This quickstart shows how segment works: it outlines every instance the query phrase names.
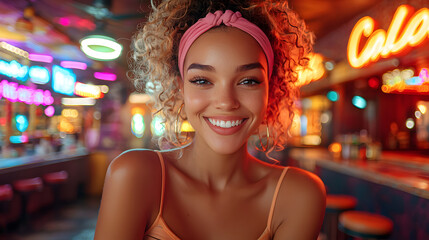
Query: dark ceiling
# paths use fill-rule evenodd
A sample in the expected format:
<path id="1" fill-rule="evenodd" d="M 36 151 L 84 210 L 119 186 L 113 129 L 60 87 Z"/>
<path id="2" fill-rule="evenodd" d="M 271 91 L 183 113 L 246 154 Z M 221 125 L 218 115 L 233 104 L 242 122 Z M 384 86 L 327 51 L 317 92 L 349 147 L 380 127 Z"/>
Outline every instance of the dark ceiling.
<path id="1" fill-rule="evenodd" d="M 46 20 L 54 24 L 55 28 L 64 33 L 74 42 L 77 44 L 80 39 L 94 30 L 94 28 L 103 30 L 119 41 L 126 48 L 123 50 L 128 51 L 131 36 L 135 32 L 137 25 L 143 21 L 147 13 L 150 9 L 150 0 L 46 0 L 0 0 L 14 6 L 15 8 L 23 10 L 28 4 L 28 2 L 32 2 L 37 15 Z M 299 13 L 307 23 L 310 29 L 315 33 L 317 38 L 319 39 L 355 16 L 378 2 L 376 0 L 290 0 L 289 5 Z M 104 3 L 106 10 L 109 9 L 113 16 L 105 16 L 100 20 L 82 9 L 88 10 L 87 6 L 94 6 L 99 3 Z M 72 23 L 67 26 L 63 26 L 59 22 L 62 17 L 72 19 Z M 124 55 L 120 61 L 126 67 Z M 97 8 L 95 12 L 101 13 L 103 8 Z"/>

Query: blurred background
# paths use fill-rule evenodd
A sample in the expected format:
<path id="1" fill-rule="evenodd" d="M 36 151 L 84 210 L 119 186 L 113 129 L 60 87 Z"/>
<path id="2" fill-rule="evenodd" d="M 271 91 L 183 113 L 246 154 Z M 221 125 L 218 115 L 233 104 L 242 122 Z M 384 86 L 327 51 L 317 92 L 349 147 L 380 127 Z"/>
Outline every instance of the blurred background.
<path id="1" fill-rule="evenodd" d="M 111 160 L 123 151 L 132 148 L 157 148 L 152 139 L 162 134 L 164 127 L 160 119 L 153 116 L 152 100 L 146 93 L 137 91 L 127 77 L 131 38 L 139 25 L 145 22 L 151 7 L 150 0 L 0 0 L 0 239 L 92 239 L 106 169 Z M 292 123 L 290 140 L 284 150 L 271 154 L 283 165 L 296 166 L 313 172 L 322 178 L 334 203 L 328 202 L 327 214 L 320 239 L 340 239 L 345 231 L 337 229 L 338 217 L 343 213 L 352 209 L 386 217 L 392 224 L 390 228 L 379 230 L 391 239 L 429 239 L 429 75 L 429 3 L 425 0 L 291 0 L 288 5 L 298 12 L 316 36 L 316 43 L 307 69 L 298 69 L 301 97 Z M 259 143 L 257 137 L 252 137 L 249 146 L 251 153 L 269 162 L 264 154 L 254 150 L 253 145 Z M 341 195 L 353 200 L 347 208 L 338 207 L 335 203 Z M 186 121 L 182 127 L 184 134 L 192 132 L 192 127 Z"/>

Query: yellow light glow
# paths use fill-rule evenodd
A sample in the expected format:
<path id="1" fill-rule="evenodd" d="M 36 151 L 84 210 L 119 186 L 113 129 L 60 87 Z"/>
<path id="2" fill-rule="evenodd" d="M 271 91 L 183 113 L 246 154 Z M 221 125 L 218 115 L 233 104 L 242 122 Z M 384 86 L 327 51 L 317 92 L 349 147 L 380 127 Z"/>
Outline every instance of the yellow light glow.
<path id="1" fill-rule="evenodd" d="M 84 97 L 98 99 L 103 97 L 103 94 L 101 90 L 100 86 L 98 86 L 90 84 L 86 84 L 78 82 L 76 82 L 75 87 L 74 93 L 79 96 Z"/>
<path id="2" fill-rule="evenodd" d="M 79 116 L 79 112 L 75 109 L 63 109 L 61 115 L 64 117 L 77 118 Z"/>
<path id="3" fill-rule="evenodd" d="M 360 68 L 371 62 L 377 61 L 380 57 L 387 58 L 392 54 L 396 54 L 403 50 L 408 46 L 414 47 L 423 42 L 428 37 L 429 21 L 429 9 L 423 8 L 416 12 L 410 19 L 406 26 L 402 28 L 407 15 L 412 11 L 412 7 L 408 5 L 400 5 L 395 13 L 387 33 L 383 29 L 379 29 L 373 32 L 375 24 L 375 22 L 371 17 L 367 16 L 359 20 L 354 27 L 350 36 L 347 49 L 348 60 L 351 66 L 355 68 Z M 363 48 L 359 51 L 360 47 L 359 47 L 362 37 L 368 38 Z M 404 29 L 402 34 L 398 31 Z"/>
<path id="4" fill-rule="evenodd" d="M 74 132 L 74 128 L 72 124 L 65 119 L 62 119 L 60 122 L 59 126 L 58 127 L 59 131 L 68 133 L 72 133 Z"/>
<path id="5" fill-rule="evenodd" d="M 192 126 L 188 121 L 184 121 L 182 124 L 181 128 L 181 132 L 193 132 L 195 131 Z"/>
<path id="6" fill-rule="evenodd" d="M 137 107 L 135 107 L 131 109 L 131 113 L 132 115 L 139 114 L 143 115 L 145 114 L 145 110 L 143 108 Z"/>
<path id="7" fill-rule="evenodd" d="M 337 142 L 333 142 L 335 143 L 330 144 L 328 149 L 329 149 L 330 152 L 337 153 L 341 152 L 342 148 L 341 144 Z"/>
<path id="8" fill-rule="evenodd" d="M 307 136 L 303 136 L 301 142 L 305 145 L 309 145 L 316 146 L 321 144 L 321 137 L 317 135 L 305 135 Z"/>
<path id="9" fill-rule="evenodd" d="M 319 54 L 315 53 L 310 53 L 308 56 L 309 60 L 308 65 L 306 68 L 304 68 L 300 66 L 296 68 L 296 70 L 298 74 L 298 80 L 296 84 L 298 86 L 302 86 L 310 83 L 311 82 L 316 81 L 322 78 L 325 73 L 325 69 L 323 63 L 323 56 Z"/>
<path id="10" fill-rule="evenodd" d="M 419 110 L 422 114 L 425 114 L 427 110 L 426 106 L 422 104 L 420 104 L 417 106 Z"/>

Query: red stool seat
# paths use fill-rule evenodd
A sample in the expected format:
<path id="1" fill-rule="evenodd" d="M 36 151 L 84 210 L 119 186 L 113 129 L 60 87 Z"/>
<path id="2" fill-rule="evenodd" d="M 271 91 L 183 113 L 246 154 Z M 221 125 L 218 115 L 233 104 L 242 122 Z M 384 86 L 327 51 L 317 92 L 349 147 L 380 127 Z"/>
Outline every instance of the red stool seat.
<path id="1" fill-rule="evenodd" d="M 13 195 L 12 187 L 8 184 L 5 184 L 0 186 L 0 201 L 7 201 L 12 199 Z"/>
<path id="2" fill-rule="evenodd" d="M 334 210 L 341 211 L 353 209 L 355 208 L 357 203 L 357 199 L 355 197 L 347 195 L 336 195 L 328 194 L 326 198 L 326 208 Z"/>
<path id="3" fill-rule="evenodd" d="M 381 215 L 366 212 L 358 211 L 346 211 L 340 215 L 339 220 L 340 224 L 345 228 L 353 232 L 365 235 L 387 235 L 392 232 L 393 226 L 393 222 L 388 218 Z"/>
<path id="4" fill-rule="evenodd" d="M 42 179 L 40 177 L 36 177 L 34 178 L 24 179 L 15 181 L 13 185 L 14 185 L 15 190 L 16 190 L 20 192 L 25 192 L 38 191 L 42 189 L 43 187 Z"/>
<path id="5" fill-rule="evenodd" d="M 68 179 L 68 173 L 65 171 L 58 171 L 60 172 L 55 172 L 49 173 L 44 175 L 43 178 L 46 183 L 53 184 L 58 184 L 62 183 Z"/>

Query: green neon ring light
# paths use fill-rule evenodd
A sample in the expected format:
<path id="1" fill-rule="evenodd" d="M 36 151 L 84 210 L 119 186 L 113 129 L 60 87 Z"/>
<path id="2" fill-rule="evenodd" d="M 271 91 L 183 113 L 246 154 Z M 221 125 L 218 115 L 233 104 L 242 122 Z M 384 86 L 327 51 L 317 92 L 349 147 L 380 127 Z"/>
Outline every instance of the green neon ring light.
<path id="1" fill-rule="evenodd" d="M 121 54 L 123 47 L 112 38 L 100 35 L 93 35 L 83 38 L 80 42 L 81 46 L 81 50 L 85 53 L 85 55 L 92 59 L 104 61 L 113 60 L 119 57 Z M 110 49 L 112 51 L 106 52 L 97 50 L 90 46 L 92 46 Z"/>

